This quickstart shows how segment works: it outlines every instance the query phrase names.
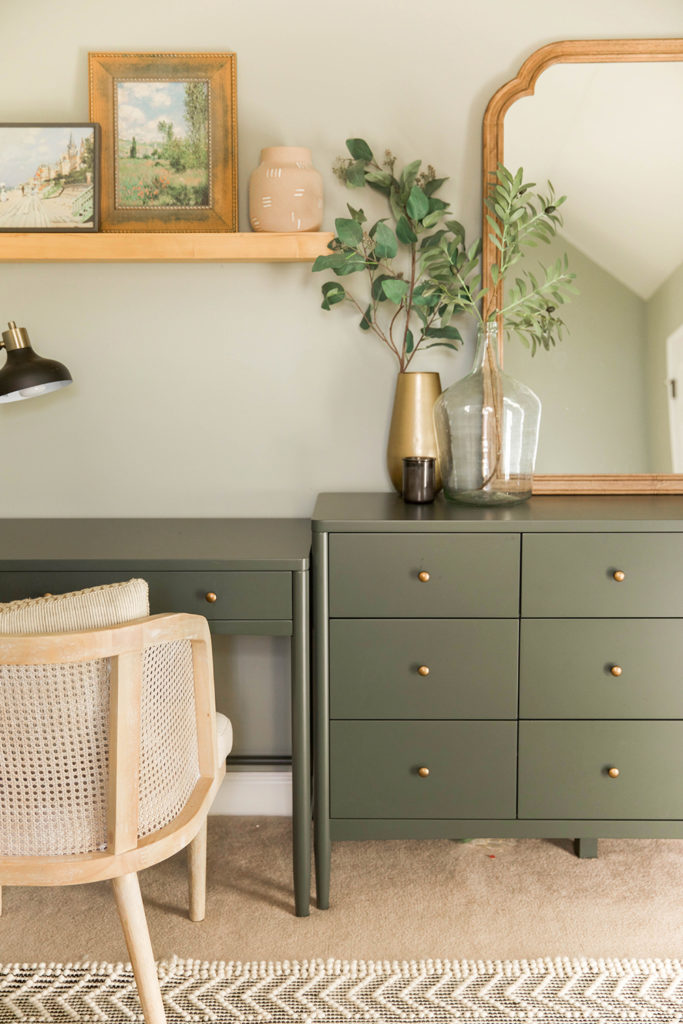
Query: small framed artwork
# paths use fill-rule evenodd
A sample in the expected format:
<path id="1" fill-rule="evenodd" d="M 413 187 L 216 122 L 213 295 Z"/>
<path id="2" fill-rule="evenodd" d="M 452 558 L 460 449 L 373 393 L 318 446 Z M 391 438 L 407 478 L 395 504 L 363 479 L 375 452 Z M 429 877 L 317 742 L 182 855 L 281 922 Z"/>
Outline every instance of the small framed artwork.
<path id="1" fill-rule="evenodd" d="M 101 230 L 105 231 L 213 232 L 238 230 L 237 177 L 236 59 L 234 53 L 89 53 L 90 118 L 102 127 Z"/>
<path id="2" fill-rule="evenodd" d="M 90 123 L 0 123 L 0 232 L 86 232 L 98 231 L 100 135 L 99 125 Z"/>

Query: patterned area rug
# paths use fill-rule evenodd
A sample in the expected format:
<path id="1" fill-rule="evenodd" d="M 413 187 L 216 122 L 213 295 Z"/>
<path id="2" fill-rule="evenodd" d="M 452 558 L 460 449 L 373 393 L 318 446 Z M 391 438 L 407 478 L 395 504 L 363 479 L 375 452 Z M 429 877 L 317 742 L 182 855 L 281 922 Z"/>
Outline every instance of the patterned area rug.
<path id="1" fill-rule="evenodd" d="M 678 1024 L 683 1021 L 683 960 L 547 959 L 512 961 L 311 961 L 206 963 L 176 959 L 158 966 L 168 1023 L 269 1024 L 349 1024 L 353 1022 L 442 1022 L 465 1021 L 501 1024 L 567 1024 L 571 1022 L 614 1024 L 627 1021 Z M 0 1024 L 126 1024 L 143 1020 L 130 965 L 86 963 L 0 966 Z"/>

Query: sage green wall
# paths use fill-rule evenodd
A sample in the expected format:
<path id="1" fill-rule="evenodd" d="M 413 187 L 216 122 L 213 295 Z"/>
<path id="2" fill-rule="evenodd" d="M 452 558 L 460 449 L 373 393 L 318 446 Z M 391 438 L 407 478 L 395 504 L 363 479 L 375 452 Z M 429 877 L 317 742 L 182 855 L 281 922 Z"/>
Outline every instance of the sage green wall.
<path id="1" fill-rule="evenodd" d="M 670 435 L 669 430 L 667 384 L 667 338 L 683 324 L 683 262 L 660 287 L 651 298 L 647 307 L 647 333 L 648 343 L 647 376 L 646 380 L 650 415 L 650 448 L 653 471 L 667 473 L 672 471 Z"/>
<path id="2" fill-rule="evenodd" d="M 306 265 L 1 265 L 0 314 L 27 326 L 38 350 L 66 361 L 76 380 L 68 391 L 0 409 L 3 449 L 0 515 L 134 515 L 309 514 L 317 490 L 385 489 L 384 451 L 393 384 L 391 359 L 346 310 L 320 311 L 318 285 Z M 422 156 L 450 178 L 445 193 L 473 237 L 480 222 L 480 122 L 489 97 L 539 45 L 561 38 L 680 35 L 683 23 L 680 0 L 576 0 L 570 5 L 537 0 L 429 0 L 418 6 L 411 0 L 348 0 L 342 5 L 309 0 L 201 0 L 197 3 L 127 0 L 110 3 L 3 0 L 0 120 L 87 120 L 87 54 L 89 50 L 233 50 L 237 52 L 240 159 L 240 217 L 246 226 L 247 180 L 263 146 L 280 143 L 310 145 L 326 186 L 326 227 L 344 210 L 347 196 L 329 170 L 347 135 L 364 136 L 380 150 L 390 145 L 404 161 Z M 444 385 L 463 373 L 471 356 L 469 350 L 454 360 L 446 354 L 419 364 L 441 370 Z"/>
<path id="3" fill-rule="evenodd" d="M 645 385 L 646 303 L 618 280 L 561 237 L 549 245 L 535 250 L 530 265 L 540 260 L 547 266 L 566 252 L 580 293 L 560 310 L 567 327 L 563 341 L 549 351 L 541 350 L 533 356 L 515 337 L 506 345 L 505 370 L 529 385 L 542 399 L 542 419 L 536 470 L 540 473 L 631 473 L 648 472 L 647 420 Z"/>

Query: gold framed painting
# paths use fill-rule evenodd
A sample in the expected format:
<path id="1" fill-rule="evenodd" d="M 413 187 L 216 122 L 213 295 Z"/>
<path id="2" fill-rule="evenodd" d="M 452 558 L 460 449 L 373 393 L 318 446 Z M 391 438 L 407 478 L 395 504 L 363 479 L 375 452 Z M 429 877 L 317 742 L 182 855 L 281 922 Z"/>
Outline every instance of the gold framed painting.
<path id="1" fill-rule="evenodd" d="M 100 222 L 102 231 L 127 232 L 233 232 L 238 230 L 237 171 L 236 60 L 234 53 L 89 53 L 89 84 L 90 120 L 101 125 L 101 181 Z"/>

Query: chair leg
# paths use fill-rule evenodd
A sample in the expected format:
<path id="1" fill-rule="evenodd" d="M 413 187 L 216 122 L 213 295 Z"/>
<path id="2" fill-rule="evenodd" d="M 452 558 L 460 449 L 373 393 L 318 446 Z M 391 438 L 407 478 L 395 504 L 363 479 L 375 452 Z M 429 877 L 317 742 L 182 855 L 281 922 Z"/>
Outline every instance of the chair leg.
<path id="1" fill-rule="evenodd" d="M 143 905 L 137 874 L 130 873 L 112 879 L 118 911 L 135 977 L 146 1024 L 165 1024 L 166 1020 L 158 977 Z"/>
<path id="2" fill-rule="evenodd" d="M 204 920 L 206 908 L 206 869 L 207 847 L 207 819 L 203 824 L 196 836 L 187 847 L 188 855 L 189 909 L 190 920 L 197 922 Z"/>
<path id="3" fill-rule="evenodd" d="M 0 916 L 2 916 L 2 887 L 0 887 Z"/>

